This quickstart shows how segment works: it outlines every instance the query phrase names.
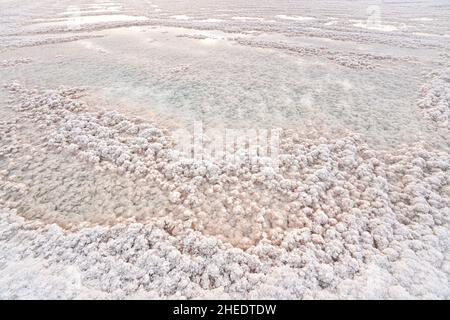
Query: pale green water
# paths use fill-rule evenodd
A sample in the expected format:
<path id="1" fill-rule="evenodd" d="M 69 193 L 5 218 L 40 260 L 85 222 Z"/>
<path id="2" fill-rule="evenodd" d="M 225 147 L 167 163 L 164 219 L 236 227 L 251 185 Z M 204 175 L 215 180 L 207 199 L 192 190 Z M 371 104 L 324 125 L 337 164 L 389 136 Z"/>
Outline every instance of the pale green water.
<path id="1" fill-rule="evenodd" d="M 319 1 L 313 11 L 307 3 L 282 2 L 278 5 L 248 3 L 247 7 L 227 5 L 225 12 L 217 2 L 199 1 L 190 9 L 181 1 L 143 3 L 145 2 L 107 3 L 98 1 L 93 4 L 85 4 L 69 7 L 62 4 L 45 6 L 40 15 L 30 7 L 20 17 L 26 22 L 16 37 L 2 37 L 2 43 L 23 45 L 23 37 L 27 34 L 27 42 L 50 36 L 58 37 L 80 34 L 100 37 L 70 42 L 9 49 L 0 54 L 0 60 L 18 57 L 31 57 L 34 63 L 0 69 L 3 82 L 18 80 L 28 84 L 51 88 L 60 85 L 87 86 L 113 107 L 120 103 L 141 114 L 150 113 L 162 121 L 188 125 L 194 120 L 201 120 L 210 127 L 263 127 L 300 128 L 306 124 L 323 125 L 333 130 L 345 129 L 362 134 L 373 145 L 391 146 L 423 139 L 439 144 L 446 142 L 416 109 L 416 98 L 428 72 L 443 69 L 443 53 L 448 52 L 445 33 L 448 28 L 444 21 L 448 13 L 448 5 L 438 9 L 429 3 L 427 18 L 411 7 L 402 12 L 400 4 L 382 6 L 382 25 L 396 26 L 394 32 L 382 32 L 355 27 L 355 22 L 367 15 L 361 2 L 353 7 L 354 12 L 347 12 L 343 6 L 330 1 Z M 121 23 L 134 18 L 150 26 L 105 29 L 105 25 L 98 25 L 88 32 L 65 33 L 67 19 L 73 19 L 74 12 L 79 16 L 80 25 L 89 27 L 104 21 Z M 14 18 L 14 8 L 7 0 L 3 4 Z M 345 65 L 346 61 L 362 63 L 362 67 Z M 417 36 L 418 31 L 436 34 Z M 289 14 L 283 10 L 287 5 L 290 9 Z M 46 30 L 44 35 L 31 35 Z M 372 68 L 364 68 L 365 62 Z M 352 13 L 352 19 L 345 18 Z"/>

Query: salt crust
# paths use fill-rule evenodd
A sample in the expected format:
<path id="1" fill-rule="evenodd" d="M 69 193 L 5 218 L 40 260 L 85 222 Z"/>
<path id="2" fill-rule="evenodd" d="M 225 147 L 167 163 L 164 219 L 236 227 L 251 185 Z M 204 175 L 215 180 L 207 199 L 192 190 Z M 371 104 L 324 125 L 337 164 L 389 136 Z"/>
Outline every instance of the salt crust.
<path id="1" fill-rule="evenodd" d="M 26 89 L 16 82 L 5 87 L 12 92 L 14 112 L 1 122 L 0 239 L 0 298 L 127 298 L 278 298 L 282 299 L 313 298 L 450 298 L 449 272 L 450 160 L 448 153 L 431 150 L 420 144 L 400 147 L 395 151 L 374 151 L 353 135 L 332 139 L 325 138 L 307 139 L 290 130 L 282 134 L 279 171 L 274 169 L 269 159 L 259 158 L 236 165 L 192 160 L 173 150 L 170 133 L 153 123 L 114 112 L 97 110 L 81 102 L 83 90 L 70 88 L 52 90 Z M 29 127 L 40 129 L 32 134 Z"/>

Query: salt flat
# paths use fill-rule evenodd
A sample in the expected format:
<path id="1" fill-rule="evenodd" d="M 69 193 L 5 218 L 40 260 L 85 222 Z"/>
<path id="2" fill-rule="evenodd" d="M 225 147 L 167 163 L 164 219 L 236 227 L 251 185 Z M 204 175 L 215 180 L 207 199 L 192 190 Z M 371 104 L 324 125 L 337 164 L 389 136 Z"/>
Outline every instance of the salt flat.
<path id="1" fill-rule="evenodd" d="M 450 157 L 449 153 L 450 81 L 450 5 L 444 1 L 375 3 L 367 1 L 234 1 L 223 3 L 207 0 L 189 3 L 182 1 L 39 1 L 5 1 L 0 2 L 0 176 L 0 298 L 94 298 L 171 298 L 388 299 L 411 298 L 449 299 L 450 295 L 449 272 Z M 232 132 L 239 134 L 228 144 Z"/>

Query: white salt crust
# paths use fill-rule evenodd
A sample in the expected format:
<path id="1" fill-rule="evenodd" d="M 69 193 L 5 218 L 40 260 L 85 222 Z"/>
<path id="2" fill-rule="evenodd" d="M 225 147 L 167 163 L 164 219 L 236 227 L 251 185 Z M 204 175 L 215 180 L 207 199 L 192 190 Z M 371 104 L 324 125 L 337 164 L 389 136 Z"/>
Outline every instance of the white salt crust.
<path id="1" fill-rule="evenodd" d="M 350 52 L 331 50 L 325 47 L 315 47 L 295 45 L 282 42 L 262 41 L 249 40 L 244 38 L 236 38 L 235 40 L 238 44 L 260 48 L 265 48 L 281 50 L 285 52 L 302 56 L 321 56 L 337 64 L 348 68 L 360 70 L 366 69 L 371 70 L 376 68 L 383 64 L 395 62 L 401 58 L 399 58 L 388 55 L 365 53 Z M 402 60 L 412 62 L 416 59 L 410 56 L 405 56 L 400 59 Z"/>
<path id="2" fill-rule="evenodd" d="M 28 64 L 32 62 L 32 59 L 28 58 L 17 58 L 15 59 L 11 59 L 0 61 L 0 67 L 11 67 L 16 66 L 22 64 Z"/>
<path id="3" fill-rule="evenodd" d="M 68 88 L 53 90 L 27 89 L 16 82 L 6 87 L 12 94 L 13 112 L 0 123 L 0 243 L 0 298 L 35 297 L 44 298 L 269 298 L 293 299 L 324 298 L 419 298 L 448 299 L 450 295 L 449 272 L 450 157 L 448 153 L 429 149 L 420 144 L 400 147 L 395 151 L 374 151 L 353 135 L 336 138 L 306 138 L 293 131 L 285 131 L 281 137 L 280 166 L 278 171 L 273 168 L 269 159 L 259 158 L 237 165 L 187 159 L 173 149 L 170 134 L 153 123 L 114 112 L 98 110 L 82 102 L 83 90 Z"/>
<path id="4" fill-rule="evenodd" d="M 421 108 L 424 115 L 440 128 L 450 129 L 450 69 L 447 69 L 442 72 L 434 75 L 429 83 L 423 86 L 418 102 L 418 106 Z"/>

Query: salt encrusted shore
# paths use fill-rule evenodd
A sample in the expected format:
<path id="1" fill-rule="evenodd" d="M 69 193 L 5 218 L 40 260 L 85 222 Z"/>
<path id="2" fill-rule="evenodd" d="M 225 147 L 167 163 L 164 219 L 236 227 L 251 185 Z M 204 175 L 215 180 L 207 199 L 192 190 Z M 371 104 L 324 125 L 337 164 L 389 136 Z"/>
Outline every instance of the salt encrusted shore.
<path id="1" fill-rule="evenodd" d="M 450 228 L 450 154 L 419 144 L 398 147 L 395 151 L 373 150 L 354 135 L 331 138 L 306 138 L 291 129 L 281 135 L 280 166 L 276 171 L 266 157 L 235 165 L 224 162 L 194 161 L 175 151 L 170 133 L 157 124 L 116 112 L 100 110 L 83 102 L 84 89 L 60 88 L 55 90 L 29 89 L 17 83 L 5 86 L 11 93 L 11 109 L 0 125 L 0 241 L 3 249 L 0 253 L 0 297 L 97 298 L 276 298 L 287 299 L 310 298 L 450 298 Z"/>

